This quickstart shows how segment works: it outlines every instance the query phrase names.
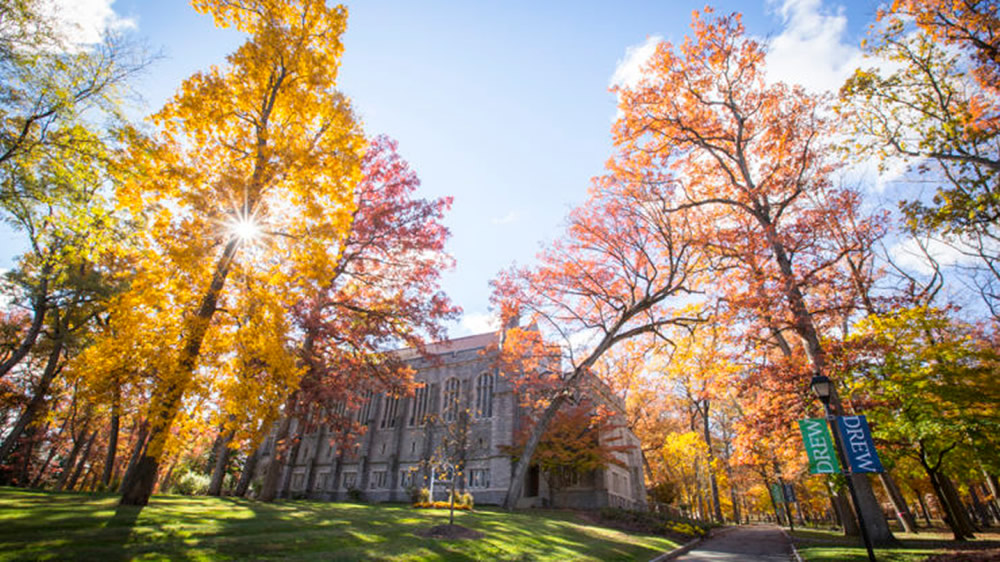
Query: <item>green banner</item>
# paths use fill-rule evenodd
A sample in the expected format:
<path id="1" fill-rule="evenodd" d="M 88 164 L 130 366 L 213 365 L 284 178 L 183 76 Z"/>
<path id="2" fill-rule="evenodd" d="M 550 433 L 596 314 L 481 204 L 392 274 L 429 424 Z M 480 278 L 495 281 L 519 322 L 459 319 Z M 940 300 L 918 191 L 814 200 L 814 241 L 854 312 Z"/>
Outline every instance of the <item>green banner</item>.
<path id="1" fill-rule="evenodd" d="M 815 474 L 840 473 L 840 468 L 826 419 L 820 418 L 808 418 L 798 422 L 809 460 L 809 472 Z"/>
<path id="2" fill-rule="evenodd" d="M 771 485 L 771 493 L 775 503 L 784 503 L 785 500 L 781 484 L 776 483 Z"/>

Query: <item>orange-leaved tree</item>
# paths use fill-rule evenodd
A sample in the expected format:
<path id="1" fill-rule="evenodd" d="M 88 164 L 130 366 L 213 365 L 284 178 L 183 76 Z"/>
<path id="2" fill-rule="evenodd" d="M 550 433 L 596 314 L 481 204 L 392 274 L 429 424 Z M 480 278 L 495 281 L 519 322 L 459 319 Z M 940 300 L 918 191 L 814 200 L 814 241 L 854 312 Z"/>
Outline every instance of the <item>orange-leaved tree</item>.
<path id="1" fill-rule="evenodd" d="M 221 66 L 193 75 L 154 118 L 159 130 L 155 143 L 135 145 L 135 166 L 145 169 L 142 179 L 117 187 L 121 205 L 146 222 L 143 257 L 131 289 L 111 315 L 121 337 L 137 342 L 156 338 L 160 344 L 146 374 L 154 380 L 147 410 L 148 442 L 134 470 L 124 478 L 122 504 L 147 503 L 170 428 L 196 378 L 211 375 L 200 363 L 203 344 L 217 332 L 217 325 L 235 320 L 215 313 L 230 303 L 253 303 L 258 312 L 272 316 L 255 327 L 273 332 L 256 340 L 267 347 L 256 350 L 272 384 L 291 388 L 301 376 L 289 344 L 289 321 L 279 317 L 309 288 L 324 285 L 334 273 L 354 206 L 354 192 L 364 142 L 347 101 L 335 88 L 347 13 L 345 7 L 328 7 L 323 0 L 194 0 L 196 10 L 211 14 L 217 25 L 243 31 L 250 36 Z M 242 281 L 225 291 L 226 279 L 233 273 Z M 136 327 L 149 327 L 153 332 L 127 330 L 136 315 Z M 252 298 L 237 299 L 240 291 L 251 292 Z"/>
<path id="2" fill-rule="evenodd" d="M 842 272 L 844 255 L 868 250 L 853 244 L 844 248 L 841 242 L 869 239 L 824 235 L 843 213 L 855 213 L 860 204 L 858 196 L 834 186 L 830 176 L 837 166 L 828 156 L 827 142 L 833 129 L 825 99 L 807 94 L 802 88 L 766 82 L 764 70 L 766 47 L 746 35 L 739 14 L 709 18 L 695 12 L 692 25 L 693 33 L 679 47 L 666 42 L 658 45 L 637 85 L 616 88 L 622 115 L 613 128 L 618 154 L 610 165 L 617 175 L 631 182 L 662 186 L 662 197 L 658 202 L 664 217 L 684 213 L 691 228 L 725 276 L 743 284 L 754 294 L 764 297 L 755 311 L 770 314 L 796 336 L 809 364 L 800 377 L 800 386 L 807 387 L 810 375 L 828 371 L 819 310 L 830 309 L 853 282 Z M 863 502 L 874 540 L 881 543 L 894 540 L 863 475 L 857 484 L 868 491 Z"/>
<path id="3" fill-rule="evenodd" d="M 510 329 L 501 351 L 506 372 L 519 371 L 518 377 L 538 378 L 541 383 L 547 376 L 558 378 L 558 383 L 536 394 L 539 415 L 516 464 L 504 505 L 512 509 L 520 495 L 529 466 L 542 437 L 560 408 L 587 374 L 592 374 L 597 361 L 615 345 L 642 335 L 666 336 L 669 326 L 689 325 L 698 321 L 696 299 L 689 298 L 700 282 L 701 263 L 682 216 L 664 216 L 655 204 L 657 186 L 622 181 L 613 174 L 596 180 L 589 200 L 571 213 L 565 235 L 539 254 L 536 267 L 507 269 L 494 283 L 494 298 L 506 315 L 519 315 L 531 326 L 537 327 L 540 340 L 528 345 L 514 345 L 519 338 L 531 342 L 532 330 Z M 522 358 L 526 355 L 535 359 L 526 363 Z"/>

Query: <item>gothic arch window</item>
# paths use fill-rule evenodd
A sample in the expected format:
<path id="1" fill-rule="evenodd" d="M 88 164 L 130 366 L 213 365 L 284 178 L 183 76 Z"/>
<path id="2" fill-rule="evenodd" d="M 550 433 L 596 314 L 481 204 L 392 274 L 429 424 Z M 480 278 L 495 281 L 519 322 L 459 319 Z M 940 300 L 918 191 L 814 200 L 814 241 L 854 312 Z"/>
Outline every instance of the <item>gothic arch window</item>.
<path id="1" fill-rule="evenodd" d="M 452 377 L 445 381 L 443 398 L 444 397 L 442 410 L 443 418 L 447 423 L 453 421 L 457 418 L 460 402 L 460 381 L 456 378 Z"/>
<path id="2" fill-rule="evenodd" d="M 492 373 L 483 373 L 477 377 L 476 382 L 475 417 L 480 418 L 490 418 L 493 414 L 493 404 L 494 378 Z"/>
<path id="3" fill-rule="evenodd" d="M 382 417 L 380 424 L 381 429 L 396 427 L 396 421 L 399 402 L 399 397 L 395 395 L 387 395 L 385 399 L 385 404 Z"/>
<path id="4" fill-rule="evenodd" d="M 369 423 L 375 401 L 374 392 L 369 389 L 363 392 L 362 398 L 363 402 L 358 412 L 358 422 L 363 425 L 368 425 Z"/>
<path id="5" fill-rule="evenodd" d="M 408 423 L 410 427 L 425 425 L 428 411 L 428 404 L 429 396 L 427 384 L 423 383 L 415 389 L 412 408 Z"/>

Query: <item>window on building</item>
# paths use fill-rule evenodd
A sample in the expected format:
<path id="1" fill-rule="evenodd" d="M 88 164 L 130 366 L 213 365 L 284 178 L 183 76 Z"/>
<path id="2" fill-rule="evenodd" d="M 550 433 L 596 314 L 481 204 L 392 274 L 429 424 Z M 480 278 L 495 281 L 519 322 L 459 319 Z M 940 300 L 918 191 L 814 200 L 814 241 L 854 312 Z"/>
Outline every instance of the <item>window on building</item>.
<path id="1" fill-rule="evenodd" d="M 447 422 L 455 421 L 458 415 L 460 403 L 460 383 L 458 379 L 453 377 L 447 380 L 444 387 L 444 396 L 442 413 L 443 419 Z"/>
<path id="2" fill-rule="evenodd" d="M 343 484 L 343 488 L 347 489 L 351 489 L 356 488 L 357 480 L 357 472 L 345 472 L 342 478 Z"/>
<path id="3" fill-rule="evenodd" d="M 372 470 L 369 486 L 370 489 L 385 489 L 387 486 L 388 477 L 387 479 L 387 471 L 383 470 Z"/>
<path id="4" fill-rule="evenodd" d="M 304 473 L 298 473 L 293 475 L 291 485 L 292 490 L 301 490 L 303 486 L 304 480 Z"/>
<path id="5" fill-rule="evenodd" d="M 319 481 L 320 490 L 327 490 L 329 486 L 330 474 L 327 470 L 323 472 L 319 472 L 317 480 Z"/>
<path id="6" fill-rule="evenodd" d="M 559 471 L 558 476 L 559 481 L 562 487 L 575 487 L 580 485 L 581 479 L 581 475 L 579 471 L 571 468 L 564 468 Z"/>
<path id="7" fill-rule="evenodd" d="M 376 401 L 373 390 L 366 390 L 363 395 L 363 401 L 358 413 L 358 422 L 363 425 L 368 425 L 370 422 L 370 418 L 373 411 L 373 407 Z"/>
<path id="8" fill-rule="evenodd" d="M 411 468 L 405 468 L 401 469 L 400 476 L 400 487 L 404 489 L 409 488 L 413 486 L 415 470 Z"/>
<path id="9" fill-rule="evenodd" d="M 425 419 L 427 414 L 428 402 L 428 390 L 426 384 L 421 384 L 416 388 L 413 399 L 413 404 L 408 422 L 408 425 L 412 427 L 425 424 Z"/>
<path id="10" fill-rule="evenodd" d="M 493 402 L 494 380 L 492 373 L 483 373 L 476 378 L 476 386 L 475 417 L 480 418 L 488 418 L 492 417 L 493 411 Z"/>
<path id="11" fill-rule="evenodd" d="M 469 469 L 469 488 L 488 488 L 490 485 L 490 469 Z"/>
<path id="12" fill-rule="evenodd" d="M 396 425 L 396 420 L 398 411 L 399 397 L 397 396 L 388 395 L 385 399 L 382 418 L 379 427 L 383 429 L 388 428 L 394 428 Z"/>

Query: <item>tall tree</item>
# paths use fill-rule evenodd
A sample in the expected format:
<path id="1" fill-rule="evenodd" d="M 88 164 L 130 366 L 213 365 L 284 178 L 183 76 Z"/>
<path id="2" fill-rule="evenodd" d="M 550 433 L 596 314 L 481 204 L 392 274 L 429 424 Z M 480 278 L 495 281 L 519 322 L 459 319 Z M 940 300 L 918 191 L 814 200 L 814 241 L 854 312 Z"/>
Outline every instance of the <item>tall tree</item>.
<path id="1" fill-rule="evenodd" d="M 283 413 L 313 425 L 337 426 L 339 435 L 350 429 L 355 408 L 342 407 L 348 404 L 360 405 L 367 393 L 381 391 L 401 395 L 409 391 L 413 373 L 404 355 L 390 351 L 405 346 L 420 354 L 426 341 L 444 338 L 443 322 L 456 316 L 459 311 L 439 289 L 440 275 L 453 264 L 443 248 L 449 233 L 440 222 L 451 203 L 451 198 L 427 200 L 414 197 L 420 180 L 397 151 L 397 143 L 384 135 L 373 138 L 362 162 L 362 178 L 357 187 L 357 206 L 341 258 L 329 283 L 317 289 L 292 309 L 296 329 L 304 335 L 297 356 L 305 370 L 293 400 L 289 400 Z M 280 460 L 269 466 L 266 481 L 276 482 L 280 462 L 288 453 L 287 435 L 279 435 L 275 458 Z M 247 395 L 245 385 L 239 382 L 231 388 L 240 396 L 232 402 L 235 429 L 245 427 L 240 407 Z M 278 490 L 265 486 L 259 497 L 270 500 Z"/>
<path id="2" fill-rule="evenodd" d="M 144 253 L 130 297 L 149 314 L 160 315 L 156 323 L 169 325 L 170 340 L 157 355 L 153 374 L 157 378 L 148 407 L 149 441 L 134 471 L 123 484 L 122 504 L 144 505 L 151 494 L 168 435 L 192 385 L 205 340 L 231 318 L 215 315 L 220 306 L 226 306 L 226 280 L 234 269 L 245 281 L 229 292 L 248 291 L 261 313 L 280 315 L 310 288 L 327 284 L 334 272 L 351 218 L 363 141 L 346 98 L 334 89 L 347 14 L 345 7 L 328 7 L 323 0 L 251 0 L 235 1 L 195 0 L 196 10 L 211 14 L 217 25 L 249 33 L 249 39 L 227 59 L 227 65 L 194 75 L 184 82 L 179 93 L 154 117 L 160 131 L 155 145 L 136 145 L 136 166 L 143 169 L 145 178 L 118 186 L 119 201 L 134 215 L 149 217 Z M 299 375 L 290 360 L 288 323 L 276 320 L 261 325 L 278 331 L 261 340 L 272 342 L 266 351 L 273 380 L 291 389 Z M 153 335 L 133 333 L 129 340 L 140 340 Z"/>
<path id="3" fill-rule="evenodd" d="M 915 193 L 902 204 L 911 231 L 918 235 L 933 234 L 968 256 L 975 265 L 973 280 L 994 316 L 1000 315 L 1000 254 L 997 249 L 1000 238 L 1000 191 L 997 186 L 1000 173 L 1000 41 L 998 9 L 995 2 L 974 0 L 955 2 L 897 0 L 879 14 L 880 22 L 872 27 L 865 51 L 871 61 L 883 63 L 881 68 L 858 69 L 841 89 L 839 110 L 847 117 L 851 140 L 846 148 L 860 158 L 878 157 L 884 167 L 899 161 L 923 182 L 938 184 L 931 199 Z"/>
<path id="4" fill-rule="evenodd" d="M 837 295 L 818 287 L 848 284 L 837 271 L 843 254 L 860 249 L 840 247 L 838 241 L 824 235 L 825 225 L 858 207 L 858 197 L 834 187 L 829 177 L 836 166 L 827 156 L 826 140 L 832 131 L 823 99 L 808 95 L 803 89 L 764 81 L 765 46 L 747 37 L 738 15 L 707 18 L 695 12 L 692 25 L 693 33 L 678 47 L 665 42 L 658 45 L 637 85 L 617 88 L 622 116 L 613 127 L 618 154 L 611 165 L 617 174 L 632 182 L 661 185 L 664 196 L 658 201 L 666 214 L 687 213 L 691 227 L 722 264 L 735 262 L 745 272 L 761 271 L 759 282 L 770 298 L 766 312 L 780 318 L 800 340 L 809 368 L 799 376 L 802 388 L 808 386 L 808 375 L 824 373 L 828 368 L 820 318 L 826 296 Z M 855 477 L 875 542 L 885 543 L 893 540 L 865 476 Z"/>
<path id="5" fill-rule="evenodd" d="M 972 534 L 971 526 L 966 523 L 965 509 L 948 491 L 947 473 L 957 471 L 961 458 L 995 464 L 996 437 L 1000 424 L 999 396 L 994 381 L 1000 358 L 990 343 L 969 327 L 948 318 L 944 311 L 926 307 L 910 307 L 880 316 L 870 316 L 861 322 L 847 344 L 861 368 L 850 369 L 856 375 L 850 378 L 853 399 L 863 403 L 874 427 L 873 435 L 884 442 L 890 455 L 911 457 L 924 469 L 941 504 L 948 514 L 946 521 L 958 541 Z"/>
<path id="6" fill-rule="evenodd" d="M 11 190 L 0 197 L 7 211 L 6 221 L 25 236 L 29 245 L 28 251 L 18 258 L 16 268 L 6 274 L 11 292 L 7 297 L 12 305 L 23 308 L 32 319 L 26 331 L 18 335 L 19 342 L 0 367 L 0 372 L 16 371 L 18 377 L 32 379 L 33 389 L 25 406 L 7 437 L 0 446 L 0 461 L 6 456 L 24 431 L 33 423 L 45 402 L 55 379 L 62 369 L 65 357 L 80 351 L 86 331 L 96 329 L 96 319 L 127 278 L 124 270 L 129 224 L 114 214 L 112 207 L 102 194 L 106 182 L 114 175 L 103 163 L 94 161 L 92 153 L 102 152 L 108 160 L 112 151 L 92 132 L 80 130 L 76 136 L 102 148 L 91 147 L 91 155 L 81 155 L 71 146 L 20 156 L 5 185 Z M 23 366 L 22 360 L 41 347 L 49 358 L 41 374 Z M 39 337 L 46 344 L 39 347 Z"/>
<path id="7" fill-rule="evenodd" d="M 535 325 L 541 330 L 508 329 L 501 351 L 501 370 L 521 376 L 538 376 L 565 371 L 555 392 L 542 395 L 543 408 L 515 466 L 504 504 L 510 510 L 520 497 L 527 471 L 539 442 L 557 412 L 586 374 L 591 373 L 597 361 L 614 346 L 641 335 L 668 336 L 668 327 L 689 325 L 698 321 L 697 311 L 690 298 L 699 283 L 699 257 L 682 216 L 665 216 L 655 203 L 657 186 L 622 181 L 612 174 L 596 181 L 589 200 L 571 213 L 566 234 L 539 255 L 539 265 L 532 268 L 515 268 L 502 273 L 494 283 L 494 297 L 506 319 L 521 315 L 528 326 Z"/>

